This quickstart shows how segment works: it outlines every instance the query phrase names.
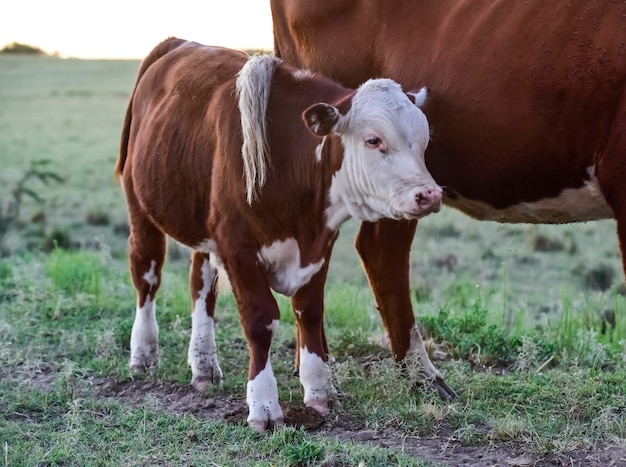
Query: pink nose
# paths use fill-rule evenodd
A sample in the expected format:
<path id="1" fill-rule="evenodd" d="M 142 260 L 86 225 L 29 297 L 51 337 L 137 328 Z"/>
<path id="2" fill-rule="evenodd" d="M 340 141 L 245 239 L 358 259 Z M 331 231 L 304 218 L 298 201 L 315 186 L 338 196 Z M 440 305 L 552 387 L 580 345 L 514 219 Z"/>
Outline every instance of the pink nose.
<path id="1" fill-rule="evenodd" d="M 442 194 L 441 190 L 435 189 L 429 189 L 424 191 L 416 193 L 416 202 L 419 209 L 428 212 L 438 212 L 441 208 L 442 198 Z"/>

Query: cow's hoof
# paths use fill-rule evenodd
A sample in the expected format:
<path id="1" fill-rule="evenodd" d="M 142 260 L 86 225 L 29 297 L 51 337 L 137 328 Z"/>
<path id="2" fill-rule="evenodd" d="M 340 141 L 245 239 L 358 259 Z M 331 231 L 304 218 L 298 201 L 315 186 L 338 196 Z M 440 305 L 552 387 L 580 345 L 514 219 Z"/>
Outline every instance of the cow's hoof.
<path id="1" fill-rule="evenodd" d="M 256 432 L 261 433 L 267 430 L 272 431 L 278 429 L 284 428 L 285 424 L 284 423 L 284 418 L 280 418 L 276 420 L 248 420 L 249 426 L 253 428 Z"/>
<path id="2" fill-rule="evenodd" d="M 458 393 L 446 383 L 442 376 L 436 376 L 432 382 L 432 383 L 438 392 L 442 400 L 446 401 L 450 401 L 458 398 Z"/>
<path id="3" fill-rule="evenodd" d="M 136 374 L 153 373 L 156 369 L 158 365 L 158 357 L 149 357 L 145 356 L 143 357 L 131 358 L 129 365 L 133 373 Z"/>
<path id="4" fill-rule="evenodd" d="M 319 415 L 323 417 L 324 417 L 329 414 L 329 409 L 326 402 L 320 401 L 311 401 L 305 404 L 305 405 L 313 410 Z"/>
<path id="5" fill-rule="evenodd" d="M 208 375 L 194 376 L 192 379 L 191 384 L 194 389 L 199 392 L 203 392 L 210 384 L 219 385 L 222 383 L 223 379 L 221 373 L 218 375 Z"/>

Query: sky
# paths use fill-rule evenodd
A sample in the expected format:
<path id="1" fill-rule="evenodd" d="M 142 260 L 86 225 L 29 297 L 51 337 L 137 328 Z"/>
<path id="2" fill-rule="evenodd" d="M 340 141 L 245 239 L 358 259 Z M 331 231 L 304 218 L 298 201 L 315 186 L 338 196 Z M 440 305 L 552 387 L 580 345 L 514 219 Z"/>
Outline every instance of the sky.
<path id="1" fill-rule="evenodd" d="M 271 13 L 268 0 L 110 0 L 104 1 L 74 0 L 20 0 L 4 2 L 0 16 L 0 49 L 13 42 L 39 47 L 48 53 L 57 53 L 62 57 L 91 58 L 143 58 L 162 40 L 171 35 L 206 44 L 242 49 L 273 49 Z"/>

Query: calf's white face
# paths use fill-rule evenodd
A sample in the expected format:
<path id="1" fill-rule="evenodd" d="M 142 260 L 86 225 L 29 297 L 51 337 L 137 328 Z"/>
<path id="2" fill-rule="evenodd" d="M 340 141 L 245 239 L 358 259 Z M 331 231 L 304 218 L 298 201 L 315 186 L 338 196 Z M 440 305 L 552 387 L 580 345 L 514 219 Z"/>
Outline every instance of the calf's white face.
<path id="1" fill-rule="evenodd" d="M 406 219 L 420 218 L 432 212 L 438 212 L 441 206 L 442 191 L 426 168 L 423 155 L 429 140 L 429 127 L 426 117 L 419 107 L 425 100 L 427 92 L 424 88 L 418 94 L 409 96 L 403 92 L 399 84 L 389 79 L 373 79 L 361 85 L 352 98 L 350 109 L 343 116 L 337 108 L 327 104 L 317 104 L 306 110 L 303 116 L 310 130 L 321 137 L 333 132 L 339 135 L 344 147 L 344 159 L 340 170 L 335 173 L 330 192 L 330 206 L 327 213 L 329 227 L 334 228 L 351 216 L 362 220 L 375 221 L 381 218 Z"/>

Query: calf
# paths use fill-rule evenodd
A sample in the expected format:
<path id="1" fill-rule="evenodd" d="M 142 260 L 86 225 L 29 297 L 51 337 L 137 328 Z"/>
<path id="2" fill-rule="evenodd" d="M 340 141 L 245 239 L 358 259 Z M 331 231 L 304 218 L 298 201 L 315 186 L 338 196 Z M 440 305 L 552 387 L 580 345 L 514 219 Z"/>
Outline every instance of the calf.
<path id="1" fill-rule="evenodd" d="M 440 209 L 442 192 L 425 168 L 423 154 L 429 140 L 428 121 L 418 106 L 427 98 L 425 88 L 415 95 L 404 93 L 396 82 L 386 79 L 369 80 L 354 91 L 308 72 L 289 67 L 273 56 L 249 57 L 241 52 L 170 38 L 158 45 L 142 63 L 126 114 L 115 174 L 123 180 L 130 220 L 130 270 L 137 293 L 136 315 L 132 331 L 130 365 L 138 373 L 157 364 L 158 330 L 155 312 L 155 294 L 159 288 L 166 247 L 166 235 L 191 248 L 190 287 L 193 303 L 191 340 L 187 357 L 192 370 L 192 385 L 199 390 L 222 380 L 214 336 L 217 264 L 224 268 L 231 283 L 249 348 L 248 423 L 258 431 L 284 422 L 270 360 L 270 344 L 278 326 L 279 310 L 271 290 L 290 296 L 297 323 L 298 366 L 305 404 L 323 416 L 329 411 L 328 350 L 323 331 L 323 290 L 332 247 L 341 224 L 351 217 L 372 222 L 382 218 L 415 219 Z"/>

